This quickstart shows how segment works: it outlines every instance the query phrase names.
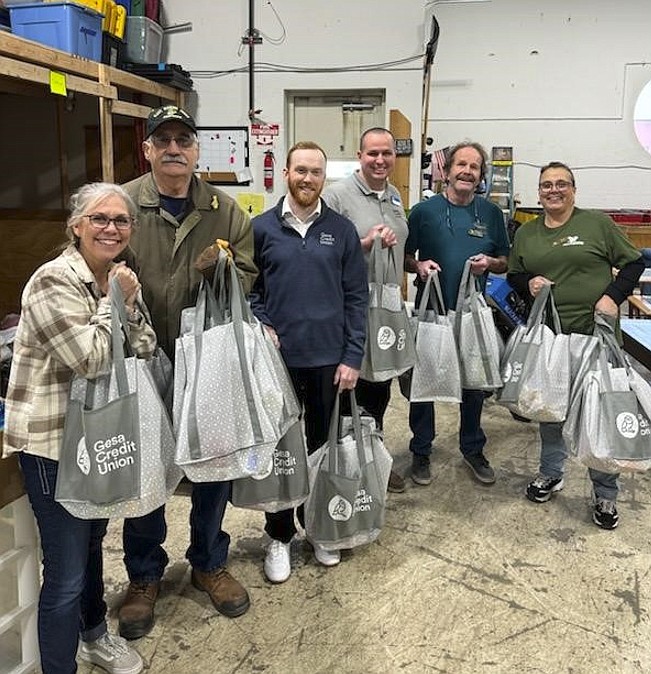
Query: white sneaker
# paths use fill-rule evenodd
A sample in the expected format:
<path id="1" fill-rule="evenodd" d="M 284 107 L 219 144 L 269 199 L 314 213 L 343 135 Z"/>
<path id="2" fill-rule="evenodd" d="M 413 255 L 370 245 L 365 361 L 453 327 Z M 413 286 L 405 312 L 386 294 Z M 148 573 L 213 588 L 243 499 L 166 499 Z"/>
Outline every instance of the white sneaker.
<path id="1" fill-rule="evenodd" d="M 317 544 L 313 544 L 315 559 L 321 564 L 327 567 L 337 566 L 341 560 L 341 554 L 339 550 L 327 550 Z"/>
<path id="2" fill-rule="evenodd" d="M 143 670 L 143 661 L 138 652 L 128 646 L 126 640 L 116 635 L 106 633 L 94 641 L 90 642 L 81 641 L 78 653 L 81 659 L 98 666 L 111 674 L 137 674 Z"/>
<path id="3" fill-rule="evenodd" d="M 291 541 L 288 543 L 284 543 L 278 540 L 273 539 L 268 547 L 264 563 L 264 571 L 268 580 L 273 583 L 281 583 L 286 581 L 289 577 L 291 573 L 290 553 L 291 545 Z"/>

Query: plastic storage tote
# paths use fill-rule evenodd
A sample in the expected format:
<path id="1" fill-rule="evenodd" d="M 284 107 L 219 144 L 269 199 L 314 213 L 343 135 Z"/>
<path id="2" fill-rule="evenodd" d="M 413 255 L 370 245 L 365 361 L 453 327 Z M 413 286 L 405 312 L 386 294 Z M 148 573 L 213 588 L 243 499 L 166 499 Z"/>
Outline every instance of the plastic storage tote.
<path id="1" fill-rule="evenodd" d="M 126 20 L 126 47 L 125 60 L 129 62 L 144 64 L 151 64 L 160 62 L 163 44 L 163 30 L 161 26 L 154 21 L 146 17 L 140 16 L 128 16 Z"/>
<path id="2" fill-rule="evenodd" d="M 12 31 L 15 35 L 99 62 L 102 52 L 102 33 L 101 29 L 102 15 L 85 6 L 62 2 L 64 3 L 32 3 L 10 7 L 10 18 Z"/>

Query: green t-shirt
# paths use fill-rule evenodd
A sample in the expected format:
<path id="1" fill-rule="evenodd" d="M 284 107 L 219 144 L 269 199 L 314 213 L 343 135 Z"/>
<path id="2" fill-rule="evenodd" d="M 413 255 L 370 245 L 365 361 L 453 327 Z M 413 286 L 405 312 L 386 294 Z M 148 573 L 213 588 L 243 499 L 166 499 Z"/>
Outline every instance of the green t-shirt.
<path id="1" fill-rule="evenodd" d="M 560 316 L 563 331 L 587 334 L 592 334 L 594 325 L 593 316 L 595 304 L 611 283 L 613 267 L 620 268 L 640 257 L 640 253 L 607 215 L 598 211 L 575 208 L 569 220 L 559 228 L 549 228 L 544 225 L 544 215 L 525 223 L 517 230 L 510 255 L 508 272 L 521 272 L 543 276 L 554 282 L 553 297 Z"/>

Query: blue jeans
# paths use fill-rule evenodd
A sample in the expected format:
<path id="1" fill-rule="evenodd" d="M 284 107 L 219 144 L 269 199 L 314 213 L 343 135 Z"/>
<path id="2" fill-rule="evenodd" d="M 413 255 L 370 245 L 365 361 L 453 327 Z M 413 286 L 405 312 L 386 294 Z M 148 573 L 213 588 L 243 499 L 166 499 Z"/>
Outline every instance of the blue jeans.
<path id="1" fill-rule="evenodd" d="M 226 565 L 230 540 L 229 535 L 222 530 L 222 524 L 231 489 L 231 482 L 212 482 L 208 483 L 193 483 L 191 500 L 190 527 L 190 544 L 185 555 L 193 568 L 203 572 L 208 572 Z M 166 537 L 165 506 L 147 515 L 139 518 L 125 519 L 123 530 L 124 561 L 130 581 L 152 583 L 161 579 L 169 558 L 162 546 Z"/>
<path id="2" fill-rule="evenodd" d="M 38 634 L 42 669 L 44 674 L 71 674 L 77 671 L 76 656 L 79 638 L 85 641 L 94 641 L 108 631 L 105 619 L 107 607 L 104 601 L 102 543 L 107 527 L 107 520 L 81 520 L 72 515 L 54 500 L 58 461 L 20 452 L 19 458 L 26 489 L 39 528 L 43 557 L 43 582 L 40 593 L 38 616 Z"/>
<path id="3" fill-rule="evenodd" d="M 567 456 L 567 450 L 562 435 L 562 423 L 545 423 L 541 422 L 539 425 L 541 441 L 541 448 L 539 472 L 543 475 L 554 478 L 562 477 L 564 473 L 564 463 Z M 589 475 L 592 482 L 596 498 L 602 498 L 613 501 L 617 500 L 618 490 L 617 480 L 618 474 L 605 473 L 589 467 Z"/>
<path id="4" fill-rule="evenodd" d="M 481 427 L 481 417 L 485 395 L 484 391 L 464 390 L 462 392 L 462 401 L 460 407 L 460 417 L 459 446 L 464 457 L 476 456 L 482 454 L 486 441 L 486 437 Z M 435 436 L 435 422 L 434 403 L 426 402 L 422 403 L 411 403 L 409 407 L 409 424 L 412 436 L 409 446 L 410 451 L 418 455 L 430 456 L 432 450 L 432 446 Z"/>

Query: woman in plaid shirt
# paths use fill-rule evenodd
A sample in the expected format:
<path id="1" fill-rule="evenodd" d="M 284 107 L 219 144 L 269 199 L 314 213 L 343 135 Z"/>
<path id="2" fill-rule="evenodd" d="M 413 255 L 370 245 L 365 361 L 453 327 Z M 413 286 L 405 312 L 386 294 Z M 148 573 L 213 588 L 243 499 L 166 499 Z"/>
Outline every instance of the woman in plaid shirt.
<path id="1" fill-rule="evenodd" d="M 74 375 L 92 379 L 108 372 L 111 365 L 111 317 L 109 282 L 116 277 L 124 295 L 129 319 L 129 340 L 135 353 L 145 358 L 152 354 L 156 344 L 155 334 L 138 308 L 141 287 L 134 271 L 114 259 L 128 247 L 137 208 L 121 187 L 107 183 L 93 183 L 83 187 L 71 198 L 71 214 L 66 225 L 69 243 L 60 255 L 35 271 L 23 290 L 21 316 L 15 340 L 6 407 L 4 454 L 18 452 L 28 496 L 37 520 L 43 553 L 43 583 L 40 596 L 38 620 L 41 661 L 44 674 L 69 674 L 76 671 L 77 640 L 81 639 L 80 658 L 117 674 L 136 674 L 142 670 L 142 658 L 123 641 L 107 632 L 102 571 L 102 544 L 108 520 L 81 520 L 68 513 L 54 498 L 60 450 L 76 452 L 76 447 L 61 448 L 69 385 Z"/>

